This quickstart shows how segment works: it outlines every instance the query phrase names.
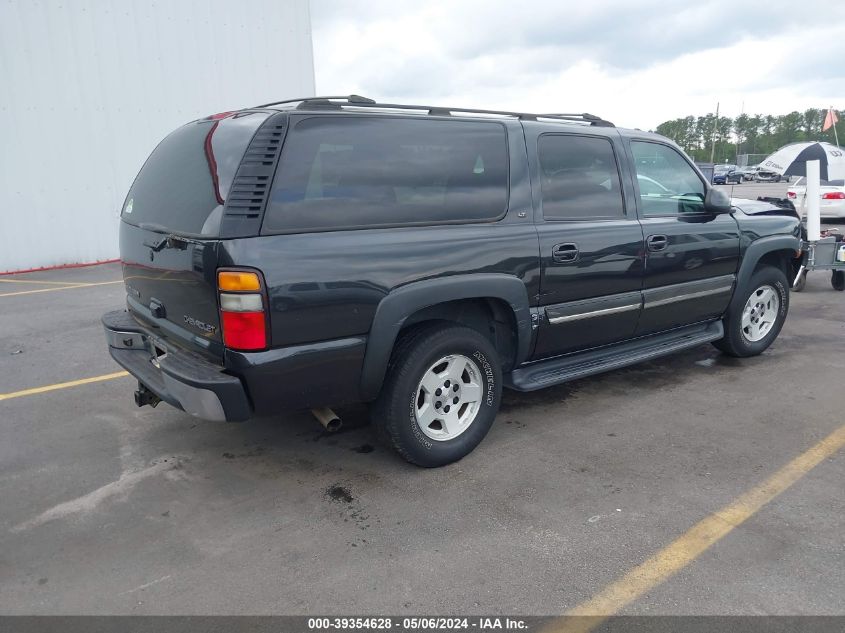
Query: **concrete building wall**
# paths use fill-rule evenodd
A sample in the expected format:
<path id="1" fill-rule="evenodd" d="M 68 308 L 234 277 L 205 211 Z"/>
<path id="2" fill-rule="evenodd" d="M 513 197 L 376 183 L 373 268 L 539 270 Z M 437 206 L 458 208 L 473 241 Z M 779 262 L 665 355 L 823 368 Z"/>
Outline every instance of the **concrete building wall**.
<path id="1" fill-rule="evenodd" d="M 128 0 L 2 0 L 0 10 L 0 272 L 117 258 L 118 214 L 127 191 L 145 159 L 162 137 L 183 123 L 214 113 L 280 99 L 314 95 L 314 74 L 308 0 L 252 0 L 242 3 L 225 0 L 134 1 Z"/>

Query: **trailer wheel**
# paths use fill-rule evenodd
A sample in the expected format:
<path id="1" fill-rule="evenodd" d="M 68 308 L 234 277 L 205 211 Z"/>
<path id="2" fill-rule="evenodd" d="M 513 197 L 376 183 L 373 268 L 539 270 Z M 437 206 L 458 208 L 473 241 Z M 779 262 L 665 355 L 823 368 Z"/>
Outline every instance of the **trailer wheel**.
<path id="1" fill-rule="evenodd" d="M 841 271 L 833 270 L 831 277 L 831 284 L 834 290 L 841 291 L 845 290 L 845 271 Z"/>

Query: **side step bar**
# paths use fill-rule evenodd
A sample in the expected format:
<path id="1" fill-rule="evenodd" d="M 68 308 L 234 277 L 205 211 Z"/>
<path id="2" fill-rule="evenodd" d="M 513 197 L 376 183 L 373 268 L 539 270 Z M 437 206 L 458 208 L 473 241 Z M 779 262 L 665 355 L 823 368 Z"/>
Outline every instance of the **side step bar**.
<path id="1" fill-rule="evenodd" d="M 551 359 L 515 369 L 505 376 L 505 387 L 519 391 L 532 391 L 649 360 L 720 339 L 724 333 L 721 321 L 689 326 L 657 335 L 653 335 L 584 352 Z"/>

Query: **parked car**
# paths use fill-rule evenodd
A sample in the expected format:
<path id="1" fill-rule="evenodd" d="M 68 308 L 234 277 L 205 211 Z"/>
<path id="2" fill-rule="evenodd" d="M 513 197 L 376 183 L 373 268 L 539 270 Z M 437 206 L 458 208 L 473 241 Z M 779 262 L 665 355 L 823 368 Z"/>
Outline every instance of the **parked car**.
<path id="1" fill-rule="evenodd" d="M 788 177 L 783 176 L 776 172 L 765 170 L 760 169 L 755 173 L 754 180 L 757 182 L 781 182 L 783 179 L 788 181 Z"/>
<path id="2" fill-rule="evenodd" d="M 120 253 L 127 295 L 126 308 L 102 316 L 111 357 L 138 379 L 135 404 L 156 406 L 161 400 L 202 419 L 238 421 L 300 408 L 322 408 L 357 402 L 371 403 L 371 419 L 385 442 L 414 464 L 430 467 L 450 463 L 470 453 L 487 434 L 499 409 L 503 387 L 528 392 L 710 342 L 730 356 L 757 356 L 775 340 L 788 313 L 788 272 L 799 245 L 798 219 L 763 202 L 731 202 L 723 192 L 712 188 L 677 145 L 659 135 L 621 128 L 593 115 L 548 115 L 384 104 L 353 96 L 280 102 L 197 120 L 166 136 L 143 165 L 124 202 L 120 224 Z"/>
<path id="3" fill-rule="evenodd" d="M 736 165 L 724 164 L 717 164 L 714 168 L 712 184 L 726 184 L 729 182 L 729 178 L 733 178 L 733 182 L 737 182 L 738 179 L 741 180 L 736 173 Z"/>
<path id="4" fill-rule="evenodd" d="M 838 219 L 845 218 L 845 180 L 841 179 L 827 181 L 821 179 L 820 196 L 820 214 L 822 219 Z M 796 207 L 800 211 L 805 208 L 806 184 L 806 177 L 801 177 L 787 189 L 787 197 Z"/>
<path id="5" fill-rule="evenodd" d="M 753 165 L 740 168 L 741 175 L 744 181 L 750 181 L 754 180 L 756 173 L 759 168 L 759 165 Z"/>

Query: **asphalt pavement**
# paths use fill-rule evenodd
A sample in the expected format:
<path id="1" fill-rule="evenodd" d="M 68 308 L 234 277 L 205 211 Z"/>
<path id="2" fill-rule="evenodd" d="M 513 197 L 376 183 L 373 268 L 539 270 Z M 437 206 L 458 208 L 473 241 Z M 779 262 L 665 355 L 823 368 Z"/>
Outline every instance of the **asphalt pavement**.
<path id="1" fill-rule="evenodd" d="M 778 341 L 760 357 L 737 361 L 704 346 L 663 359 L 530 394 L 507 393 L 497 423 L 479 449 L 459 463 L 433 471 L 412 467 L 377 442 L 362 406 L 342 410 L 344 430 L 329 435 L 305 412 L 235 424 L 203 422 L 167 406 L 135 408 L 132 378 L 111 375 L 120 370 L 108 356 L 98 317 L 124 303 L 118 265 L 0 276 L 0 495 L 0 614 L 444 614 L 559 614 L 597 595 L 677 539 L 689 538 L 693 526 L 756 489 L 766 501 L 729 525 L 721 537 L 675 566 L 674 575 L 647 587 L 620 611 L 637 614 L 845 614 L 845 542 L 843 538 L 845 454 L 811 452 L 845 422 L 840 394 L 845 365 L 845 295 L 830 288 L 828 273 L 811 273 L 804 293 L 793 293 L 790 316 Z M 762 484 L 788 464 L 807 464 L 807 453 L 818 460 L 795 471 L 794 483 L 776 497 Z"/>

